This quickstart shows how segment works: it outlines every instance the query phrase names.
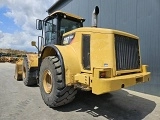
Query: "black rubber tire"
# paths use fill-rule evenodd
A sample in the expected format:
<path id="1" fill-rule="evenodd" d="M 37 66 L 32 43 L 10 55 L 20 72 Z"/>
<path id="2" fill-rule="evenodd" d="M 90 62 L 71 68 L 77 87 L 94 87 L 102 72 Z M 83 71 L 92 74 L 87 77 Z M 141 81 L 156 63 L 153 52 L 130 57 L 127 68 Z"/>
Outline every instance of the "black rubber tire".
<path id="1" fill-rule="evenodd" d="M 50 57 L 46 57 L 42 62 L 40 69 L 39 83 L 42 99 L 44 100 L 45 104 L 52 108 L 55 107 L 61 106 L 71 102 L 74 99 L 77 92 L 77 90 L 72 86 L 67 86 L 65 85 L 65 81 L 62 76 L 62 67 L 59 58 L 58 58 L 55 56 L 48 56 Z M 53 87 L 52 88 L 50 93 L 47 93 L 44 89 L 43 81 L 44 73 L 47 70 L 49 70 L 51 74 L 52 79 L 51 82 Z"/>
<path id="2" fill-rule="evenodd" d="M 32 76 L 33 73 L 29 67 L 29 63 L 27 57 L 24 57 L 23 62 L 23 74 L 25 74 L 25 78 L 24 75 L 22 75 L 23 79 L 24 85 L 28 86 L 32 86 L 37 84 L 37 82 L 36 77 L 32 77 L 33 75 Z"/>

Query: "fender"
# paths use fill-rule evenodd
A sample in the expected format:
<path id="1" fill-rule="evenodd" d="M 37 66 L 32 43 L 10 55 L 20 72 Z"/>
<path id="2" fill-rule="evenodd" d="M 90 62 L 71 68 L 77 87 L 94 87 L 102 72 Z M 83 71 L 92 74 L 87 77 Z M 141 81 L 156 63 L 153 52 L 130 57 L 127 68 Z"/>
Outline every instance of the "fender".
<path id="1" fill-rule="evenodd" d="M 62 71 L 63 79 L 64 79 L 67 86 L 73 85 L 76 82 L 74 78 L 77 73 L 81 73 L 80 63 L 79 62 L 76 54 L 72 46 L 68 45 L 64 46 L 56 45 L 50 45 L 48 46 L 47 46 L 43 49 L 40 60 L 40 65 L 41 63 L 41 62 L 45 57 L 50 56 L 55 56 L 59 57 L 61 65 L 62 65 Z"/>
<path id="2" fill-rule="evenodd" d="M 60 61 L 62 68 L 62 77 L 64 81 L 65 79 L 65 69 L 64 65 L 63 58 L 58 48 L 54 45 L 47 45 L 49 46 L 45 46 L 42 51 L 41 53 L 41 57 L 39 59 L 39 64 L 38 62 L 39 66 L 38 64 L 39 68 L 40 71 L 40 67 L 42 62 L 45 57 L 52 56 L 57 56 L 60 60 Z"/>
<path id="3" fill-rule="evenodd" d="M 29 64 L 29 68 L 37 68 L 38 66 L 38 54 L 26 54 L 26 56 L 28 60 Z"/>

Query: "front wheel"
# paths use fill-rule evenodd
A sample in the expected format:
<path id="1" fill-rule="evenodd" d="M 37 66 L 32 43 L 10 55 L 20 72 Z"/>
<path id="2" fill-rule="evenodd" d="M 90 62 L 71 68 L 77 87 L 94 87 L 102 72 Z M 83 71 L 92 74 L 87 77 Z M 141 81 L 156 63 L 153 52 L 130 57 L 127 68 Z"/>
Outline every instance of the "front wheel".
<path id="1" fill-rule="evenodd" d="M 36 74 L 32 71 L 31 70 L 30 66 L 29 68 L 29 63 L 27 57 L 24 57 L 23 62 L 23 69 L 22 67 L 23 71 L 23 74 L 22 74 L 24 85 L 28 86 L 32 86 L 37 84 L 37 81 L 35 76 L 34 78 L 32 74 Z"/>
<path id="2" fill-rule="evenodd" d="M 67 86 L 65 85 L 65 81 L 62 76 L 62 72 L 65 72 L 62 70 L 62 66 L 58 57 L 54 56 L 50 56 L 48 57 L 47 57 L 43 60 L 41 65 L 40 70 L 39 82 L 42 99 L 44 100 L 45 104 L 49 106 L 50 107 L 57 107 L 63 105 L 64 105 L 70 102 L 74 99 L 77 92 L 77 90 L 72 86 Z"/>

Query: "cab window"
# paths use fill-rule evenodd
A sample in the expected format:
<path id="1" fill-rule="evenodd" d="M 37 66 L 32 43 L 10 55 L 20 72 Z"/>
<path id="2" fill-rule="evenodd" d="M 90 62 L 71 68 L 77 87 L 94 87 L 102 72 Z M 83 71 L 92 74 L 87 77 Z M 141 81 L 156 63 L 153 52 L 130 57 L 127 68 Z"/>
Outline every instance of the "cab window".
<path id="1" fill-rule="evenodd" d="M 81 23 L 80 22 L 72 21 L 74 20 L 64 19 L 64 17 L 61 21 L 60 30 L 61 34 L 68 32 L 77 28 L 81 27 Z"/>
<path id="2" fill-rule="evenodd" d="M 45 45 L 50 44 L 56 44 L 56 31 L 57 33 L 56 28 L 56 19 L 49 19 L 51 20 L 47 20 L 45 23 Z"/>

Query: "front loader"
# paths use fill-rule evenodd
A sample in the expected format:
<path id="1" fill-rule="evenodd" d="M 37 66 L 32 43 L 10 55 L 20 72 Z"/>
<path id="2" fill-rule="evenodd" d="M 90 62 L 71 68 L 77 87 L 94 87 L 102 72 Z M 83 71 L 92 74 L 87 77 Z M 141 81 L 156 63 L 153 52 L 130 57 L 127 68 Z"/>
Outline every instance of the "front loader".
<path id="1" fill-rule="evenodd" d="M 14 78 L 17 80 L 23 80 L 24 84 L 27 86 L 32 86 L 37 84 L 37 80 L 36 76 L 37 78 L 38 66 L 38 54 L 27 54 L 24 56 L 19 58 L 16 62 L 15 69 L 15 73 Z"/>
<path id="2" fill-rule="evenodd" d="M 143 65 L 141 61 L 140 48 L 139 41 L 139 37 L 132 34 L 116 30 L 103 28 L 97 28 L 97 17 L 99 10 L 97 5 L 93 12 L 93 23 L 92 27 L 83 27 L 83 22 L 86 20 L 76 15 L 60 11 L 54 12 L 48 16 L 43 20 L 36 20 L 36 26 L 37 30 L 41 30 L 43 35 L 38 37 L 38 43 L 37 47 L 33 40 L 32 45 L 38 48 L 37 66 L 36 71 L 34 74 L 37 75 L 37 84 L 39 84 L 40 89 L 42 98 L 46 104 L 50 107 L 57 107 L 66 104 L 70 102 L 74 99 L 77 92 L 77 87 L 83 90 L 92 91 L 92 93 L 98 95 L 117 90 L 144 82 L 149 81 L 150 76 L 150 72 L 147 71 L 147 65 Z"/>

